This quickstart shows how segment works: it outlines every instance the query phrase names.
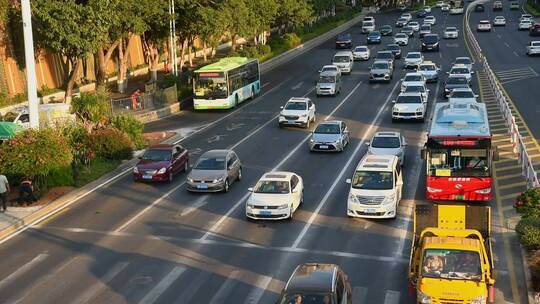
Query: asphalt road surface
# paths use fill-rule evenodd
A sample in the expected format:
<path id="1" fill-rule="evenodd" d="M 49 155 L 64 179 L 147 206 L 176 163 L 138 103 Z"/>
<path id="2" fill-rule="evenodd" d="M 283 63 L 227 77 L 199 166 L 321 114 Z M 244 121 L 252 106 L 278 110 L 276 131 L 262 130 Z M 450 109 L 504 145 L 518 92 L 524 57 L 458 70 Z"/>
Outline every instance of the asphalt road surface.
<path id="1" fill-rule="evenodd" d="M 295 267 L 302 262 L 325 262 L 339 264 L 349 275 L 354 291 L 354 303 L 415 303 L 407 288 L 407 269 L 411 238 L 411 215 L 414 204 L 424 200 L 424 166 L 419 156 L 428 123 L 391 123 L 391 101 L 397 94 L 400 76 L 404 74 L 400 60 L 390 84 L 369 84 L 367 71 L 372 61 L 356 63 L 352 75 L 344 77 L 343 91 L 338 97 L 317 98 L 314 93 L 315 72 L 336 52 L 332 40 L 263 76 L 262 95 L 234 110 L 221 112 L 183 113 L 150 125 L 148 129 L 158 130 L 175 129 L 188 136 L 180 143 L 191 151 L 192 164 L 203 151 L 218 148 L 233 148 L 243 163 L 243 179 L 226 194 L 190 194 L 185 189 L 185 174 L 178 175 L 172 184 L 153 184 L 133 183 L 129 175 L 123 176 L 107 186 L 92 193 L 51 219 L 23 232 L 0 246 L 0 303 L 273 303 Z M 367 220 L 346 218 L 346 205 L 349 187 L 345 182 L 367 149 L 365 142 L 377 130 L 400 130 L 409 143 L 404 171 L 404 195 L 396 220 Z M 273 169 L 297 172 L 304 178 L 305 200 L 292 221 L 272 222 L 246 221 L 244 213 L 244 204 L 248 191 L 262 174 Z M 295 128 L 278 128 L 276 118 L 281 106 L 292 96 L 308 96 L 315 102 L 318 110 L 317 123 L 326 119 L 345 119 L 351 131 L 352 142 L 342 154 L 309 153 L 307 145 L 309 131 Z M 517 268 L 509 272 L 499 233 L 495 235 L 494 249 L 499 272 L 496 295 L 498 303 L 524 301 L 525 290 L 521 272 Z M 456 56 L 468 56 L 462 37 L 458 40 L 442 41 L 441 52 L 425 53 L 426 58 L 435 62 L 446 72 Z M 438 22 L 434 29 L 441 34 L 446 25 L 462 26 L 462 16 L 447 16 L 434 9 Z M 430 85 L 429 113 L 441 96 L 442 82 Z M 376 15 L 377 25 L 394 24 L 398 14 Z M 350 30 L 356 44 L 365 44 L 365 37 L 357 26 Z M 403 52 L 419 50 L 419 41 L 416 37 Z M 383 43 L 372 47 L 372 53 L 388 44 L 391 38 L 383 36 Z"/>

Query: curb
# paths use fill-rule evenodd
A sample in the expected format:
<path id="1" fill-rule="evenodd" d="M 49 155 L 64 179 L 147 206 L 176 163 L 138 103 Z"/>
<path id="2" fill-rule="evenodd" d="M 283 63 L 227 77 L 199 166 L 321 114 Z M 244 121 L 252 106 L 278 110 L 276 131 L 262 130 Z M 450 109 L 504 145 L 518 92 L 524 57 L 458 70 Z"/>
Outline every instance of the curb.
<path id="1" fill-rule="evenodd" d="M 524 248 L 521 246 L 520 247 L 522 257 L 523 269 L 525 276 L 527 291 L 527 303 L 532 304 L 536 304 L 540 303 L 539 301 L 535 300 L 535 292 L 533 291 L 532 284 L 532 275 L 528 266 L 527 259 L 527 253 Z M 537 296 L 540 293 L 536 293 Z"/>

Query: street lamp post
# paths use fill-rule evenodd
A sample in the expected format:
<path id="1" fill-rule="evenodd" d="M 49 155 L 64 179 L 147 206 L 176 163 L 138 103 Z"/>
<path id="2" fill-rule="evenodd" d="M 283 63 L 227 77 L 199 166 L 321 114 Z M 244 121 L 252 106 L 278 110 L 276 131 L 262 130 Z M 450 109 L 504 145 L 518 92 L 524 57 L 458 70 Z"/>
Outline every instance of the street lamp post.
<path id="1" fill-rule="evenodd" d="M 24 45 L 25 51 L 25 57 L 27 80 L 27 91 L 29 106 L 28 105 L 30 128 L 39 129 L 39 110 L 37 92 L 37 83 L 35 65 L 34 54 L 33 39 L 31 19 L 31 11 L 30 0 L 21 0 L 21 7 L 23 26 Z"/>
<path id="2" fill-rule="evenodd" d="M 176 62 L 177 62 L 177 56 L 176 51 L 177 53 L 176 42 L 176 36 L 175 15 L 174 0 L 169 0 L 169 12 L 170 18 L 169 27 L 170 33 L 169 37 L 171 57 L 171 71 L 173 75 L 177 76 L 178 74 Z"/>

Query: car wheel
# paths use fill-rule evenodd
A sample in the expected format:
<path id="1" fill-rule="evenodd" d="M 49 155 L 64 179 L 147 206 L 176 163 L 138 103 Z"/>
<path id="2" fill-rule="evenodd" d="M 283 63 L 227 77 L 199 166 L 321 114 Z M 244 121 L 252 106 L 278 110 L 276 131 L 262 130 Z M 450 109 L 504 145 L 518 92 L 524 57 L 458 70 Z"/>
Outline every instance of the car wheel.
<path id="1" fill-rule="evenodd" d="M 242 168 L 239 168 L 237 179 L 237 181 L 241 181 L 242 177 Z"/>
<path id="2" fill-rule="evenodd" d="M 223 190 L 225 193 L 229 191 L 229 183 L 227 178 L 225 181 L 225 182 Z"/>
<path id="3" fill-rule="evenodd" d="M 307 123 L 306 121 L 305 128 L 308 129 L 309 129 L 311 120 L 308 118 Z"/>
<path id="4" fill-rule="evenodd" d="M 392 123 L 396 123 L 397 121 L 397 119 L 396 118 L 392 118 Z"/>
<path id="5" fill-rule="evenodd" d="M 252 87 L 251 92 L 250 100 L 251 99 L 252 101 L 255 97 L 255 92 L 254 87 Z"/>
<path id="6" fill-rule="evenodd" d="M 189 166 L 187 159 L 184 165 L 183 171 L 186 172 L 188 171 L 189 167 Z"/>
<path id="7" fill-rule="evenodd" d="M 238 95 L 235 95 L 235 100 L 234 107 L 237 107 L 239 102 Z"/>
<path id="8" fill-rule="evenodd" d="M 171 171 L 168 176 L 168 180 L 167 178 L 168 183 L 172 183 L 173 179 L 173 174 Z"/>
<path id="9" fill-rule="evenodd" d="M 293 219 L 294 210 L 293 212 L 293 206 L 291 203 L 290 210 L 290 214 L 288 218 L 286 219 L 290 221 Z"/>

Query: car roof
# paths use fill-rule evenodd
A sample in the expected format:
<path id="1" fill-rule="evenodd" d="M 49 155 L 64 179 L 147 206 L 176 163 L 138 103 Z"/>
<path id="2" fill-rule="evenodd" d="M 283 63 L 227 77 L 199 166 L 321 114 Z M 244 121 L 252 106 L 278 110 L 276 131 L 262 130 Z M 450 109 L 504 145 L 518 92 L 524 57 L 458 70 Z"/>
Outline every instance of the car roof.
<path id="1" fill-rule="evenodd" d="M 420 96 L 421 98 L 421 93 L 419 92 L 402 92 L 398 94 L 398 97 L 403 96 Z"/>
<path id="2" fill-rule="evenodd" d="M 365 155 L 360 161 L 356 169 L 356 170 L 381 171 L 392 171 L 394 167 L 396 162 L 398 161 L 398 157 L 394 155 Z"/>
<path id="3" fill-rule="evenodd" d="M 331 124 L 340 124 L 343 122 L 339 120 L 327 120 L 329 121 L 324 121 L 318 124 L 318 125 Z"/>
<path id="4" fill-rule="evenodd" d="M 451 71 L 453 69 L 459 68 L 463 68 L 468 69 L 468 67 L 464 64 L 455 64 L 451 67 Z"/>
<path id="5" fill-rule="evenodd" d="M 171 144 L 155 144 L 157 145 L 153 145 L 147 148 L 147 150 L 162 150 L 171 149 L 175 146 Z"/>
<path id="6" fill-rule="evenodd" d="M 309 98 L 305 97 L 292 97 L 287 101 L 290 102 L 308 102 L 309 100 Z"/>
<path id="7" fill-rule="evenodd" d="M 231 150 L 221 149 L 218 149 L 214 150 L 210 150 L 202 154 L 201 157 L 203 156 L 206 157 L 223 157 L 227 156 L 230 151 L 231 153 Z"/>
<path id="8" fill-rule="evenodd" d="M 381 50 L 376 53 L 378 54 L 388 54 L 388 53 L 392 54 L 392 52 L 388 50 Z"/>
<path id="9" fill-rule="evenodd" d="M 423 74 L 418 72 L 409 72 L 407 73 L 406 73 L 404 77 L 411 76 L 423 76 Z"/>
<path id="10" fill-rule="evenodd" d="M 289 279 L 285 287 L 285 291 L 288 293 L 293 293 L 303 291 L 333 292 L 337 275 L 338 266 L 334 264 L 305 263 L 298 266 L 297 267 Z"/>
<path id="11" fill-rule="evenodd" d="M 336 70 L 328 70 L 326 71 L 320 72 L 320 76 L 335 76 L 340 74 L 340 72 Z"/>
<path id="12" fill-rule="evenodd" d="M 290 172 L 282 171 L 271 171 L 273 172 L 268 172 L 263 175 L 260 179 L 261 180 L 273 180 L 288 181 L 294 173 Z"/>
<path id="13" fill-rule="evenodd" d="M 384 131 L 380 131 L 376 133 L 375 133 L 373 137 L 399 137 L 401 136 L 400 132 Z"/>
<path id="14" fill-rule="evenodd" d="M 472 89 L 469 87 L 460 87 L 462 88 L 457 88 L 452 90 L 452 92 L 457 92 L 461 91 L 472 92 L 474 93 Z"/>
<path id="15" fill-rule="evenodd" d="M 436 65 L 434 62 L 430 61 L 424 61 L 419 65 Z"/>
<path id="16" fill-rule="evenodd" d="M 455 26 L 448 26 L 444 29 L 446 30 L 450 29 L 454 29 L 457 30 L 457 27 Z"/>
<path id="17" fill-rule="evenodd" d="M 351 51 L 340 51 L 336 52 L 334 56 L 350 56 L 352 55 Z"/>
<path id="18" fill-rule="evenodd" d="M 422 55 L 422 53 L 420 52 L 409 52 L 408 51 L 407 56 L 410 55 L 414 55 L 412 54 L 416 55 L 417 54 Z"/>
<path id="19" fill-rule="evenodd" d="M 388 60 L 375 60 L 373 63 L 373 64 L 382 63 L 389 65 L 390 64 Z"/>
<path id="20" fill-rule="evenodd" d="M 324 64 L 323 69 L 327 68 L 328 69 L 330 68 L 335 69 L 339 69 L 339 67 L 335 65 L 325 65 Z"/>
<path id="21" fill-rule="evenodd" d="M 408 38 L 406 34 L 404 33 L 403 33 L 399 32 L 401 33 L 396 33 L 395 37 L 396 36 L 405 36 L 403 37 Z"/>

